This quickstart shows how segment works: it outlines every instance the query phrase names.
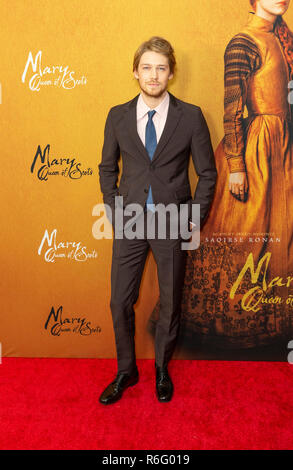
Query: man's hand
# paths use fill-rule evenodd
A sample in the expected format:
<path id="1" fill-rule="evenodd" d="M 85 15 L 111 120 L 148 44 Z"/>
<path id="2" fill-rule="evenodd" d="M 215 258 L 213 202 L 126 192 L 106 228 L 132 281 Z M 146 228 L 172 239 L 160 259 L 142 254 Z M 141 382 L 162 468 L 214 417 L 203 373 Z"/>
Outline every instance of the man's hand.
<path id="1" fill-rule="evenodd" d="M 233 196 L 242 201 L 244 201 L 246 195 L 248 191 L 248 181 L 246 172 L 236 172 L 234 173 L 230 173 L 229 180 L 229 189 Z"/>
<path id="2" fill-rule="evenodd" d="M 198 235 L 197 234 L 197 230 L 194 229 L 196 228 L 195 224 L 190 221 L 189 224 L 189 230 L 192 231 L 191 238 L 189 240 L 194 243 L 197 242 Z"/>

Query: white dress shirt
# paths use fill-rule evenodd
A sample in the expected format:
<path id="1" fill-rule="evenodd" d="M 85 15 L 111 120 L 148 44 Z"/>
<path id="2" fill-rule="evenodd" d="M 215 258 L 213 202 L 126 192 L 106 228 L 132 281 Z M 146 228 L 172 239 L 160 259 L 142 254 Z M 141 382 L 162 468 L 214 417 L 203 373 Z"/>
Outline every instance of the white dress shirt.
<path id="1" fill-rule="evenodd" d="M 166 95 L 162 101 L 157 107 L 152 109 L 145 103 L 141 94 L 139 96 L 137 103 L 137 131 L 140 138 L 145 147 L 145 137 L 146 127 L 148 120 L 148 112 L 152 110 L 156 111 L 153 117 L 153 122 L 155 127 L 157 139 L 157 144 L 159 141 L 161 136 L 164 129 L 166 123 L 169 106 L 170 97 L 167 91 Z"/>

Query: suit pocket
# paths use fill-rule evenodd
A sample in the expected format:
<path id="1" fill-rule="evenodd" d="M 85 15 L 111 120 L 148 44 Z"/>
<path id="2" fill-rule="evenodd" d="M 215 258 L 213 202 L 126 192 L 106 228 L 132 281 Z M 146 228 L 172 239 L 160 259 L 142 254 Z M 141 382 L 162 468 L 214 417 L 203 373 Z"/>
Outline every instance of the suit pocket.
<path id="1" fill-rule="evenodd" d="M 126 197 L 128 194 L 128 187 L 124 186 L 125 185 L 120 185 L 118 189 L 118 191 L 119 195 L 124 196 Z"/>
<path id="2" fill-rule="evenodd" d="M 188 185 L 184 185 L 179 188 L 176 190 L 175 191 L 175 196 L 178 201 L 180 201 L 180 202 L 189 200 L 191 197 L 191 191 L 189 183 Z"/>

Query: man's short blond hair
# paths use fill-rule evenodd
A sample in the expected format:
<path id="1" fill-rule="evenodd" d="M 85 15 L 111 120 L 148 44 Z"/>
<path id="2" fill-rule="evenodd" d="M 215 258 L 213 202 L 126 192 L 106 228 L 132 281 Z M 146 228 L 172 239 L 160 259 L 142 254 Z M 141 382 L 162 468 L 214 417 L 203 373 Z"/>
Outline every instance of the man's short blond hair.
<path id="1" fill-rule="evenodd" d="M 176 61 L 174 54 L 174 50 L 170 43 L 162 37 L 155 36 L 141 44 L 135 53 L 133 63 L 133 71 L 137 70 L 139 65 L 140 60 L 143 54 L 148 51 L 151 51 L 159 53 L 167 57 L 169 65 L 170 71 L 173 75 L 175 69 Z"/>

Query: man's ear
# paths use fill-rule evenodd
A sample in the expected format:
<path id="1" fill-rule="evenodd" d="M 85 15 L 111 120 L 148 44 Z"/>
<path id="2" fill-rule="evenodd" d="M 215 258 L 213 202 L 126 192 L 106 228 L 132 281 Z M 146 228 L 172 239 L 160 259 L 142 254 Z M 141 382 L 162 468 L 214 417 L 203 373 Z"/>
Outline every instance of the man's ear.
<path id="1" fill-rule="evenodd" d="M 171 73 L 168 78 L 170 81 L 173 77 L 174 75 L 175 74 Z"/>
<path id="2" fill-rule="evenodd" d="M 138 75 L 137 70 L 133 70 L 135 71 L 133 73 L 135 78 L 138 79 L 139 78 Z"/>

